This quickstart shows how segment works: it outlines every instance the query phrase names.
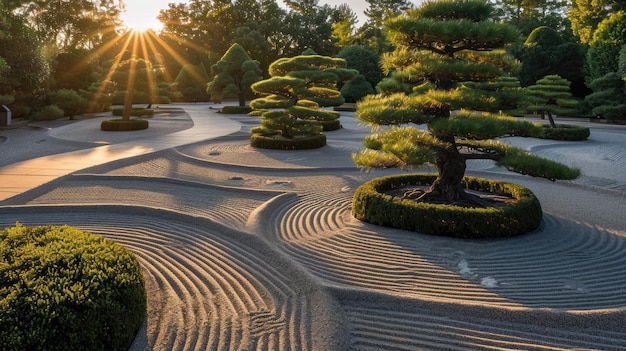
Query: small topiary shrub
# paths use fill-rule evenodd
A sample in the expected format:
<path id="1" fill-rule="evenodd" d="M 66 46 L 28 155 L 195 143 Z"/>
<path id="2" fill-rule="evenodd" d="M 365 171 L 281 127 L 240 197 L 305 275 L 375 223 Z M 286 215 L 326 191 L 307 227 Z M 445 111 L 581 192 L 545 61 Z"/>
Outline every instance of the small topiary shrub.
<path id="1" fill-rule="evenodd" d="M 251 112 L 252 111 L 251 107 L 247 106 L 226 106 L 222 107 L 221 112 L 225 114 L 247 114 Z"/>
<path id="2" fill-rule="evenodd" d="M 319 121 L 318 121 L 322 126 L 323 127 L 323 131 L 332 131 L 341 129 L 342 125 L 341 126 L 341 121 L 338 119 L 335 120 Z"/>
<path id="3" fill-rule="evenodd" d="M 555 129 L 547 125 L 542 129 L 540 136 L 538 135 L 539 138 L 548 139 L 568 141 L 575 141 L 586 140 L 590 136 L 590 132 L 589 128 L 584 126 L 566 125 L 557 125 Z"/>
<path id="4" fill-rule="evenodd" d="M 414 185 L 428 185 L 436 179 L 436 174 L 410 174 L 389 176 L 374 179 L 361 185 L 355 192 L 352 205 L 352 211 L 355 218 L 374 224 L 430 234 L 466 238 L 502 237 L 517 235 L 534 230 L 540 225 L 543 213 L 539 202 L 531 191 L 519 185 L 493 180 L 465 176 L 463 183 L 466 188 L 512 197 L 516 202 L 500 207 L 480 208 L 470 208 L 450 205 L 432 204 L 398 199 L 383 192 L 391 189 Z"/>
<path id="5" fill-rule="evenodd" d="M 117 119 L 108 120 L 102 121 L 101 126 L 101 130 L 106 131 L 133 131 L 147 129 L 150 123 L 146 120 L 140 119 L 131 119 L 129 120 Z"/>
<path id="6" fill-rule="evenodd" d="M 294 150 L 298 150 L 318 148 L 322 147 L 326 145 L 326 136 L 323 134 L 308 136 L 304 136 L 292 138 L 285 138 L 281 137 L 267 136 L 260 134 L 252 134 L 250 145 L 254 147 L 268 149 Z"/>
<path id="7" fill-rule="evenodd" d="M 153 109 L 141 108 L 132 108 L 130 114 L 131 116 L 140 117 L 148 116 L 152 116 L 154 115 L 154 111 Z M 116 109 L 112 109 L 112 112 L 113 116 L 122 116 L 123 114 L 124 109 L 122 108 L 114 108 Z"/>
<path id="8" fill-rule="evenodd" d="M 144 282 L 138 262 L 130 251 L 108 239 L 67 226 L 24 227 L 18 223 L 15 227 L 0 230 L 0 337 L 2 350 L 87 350 L 127 350 L 146 317 L 146 295 Z"/>

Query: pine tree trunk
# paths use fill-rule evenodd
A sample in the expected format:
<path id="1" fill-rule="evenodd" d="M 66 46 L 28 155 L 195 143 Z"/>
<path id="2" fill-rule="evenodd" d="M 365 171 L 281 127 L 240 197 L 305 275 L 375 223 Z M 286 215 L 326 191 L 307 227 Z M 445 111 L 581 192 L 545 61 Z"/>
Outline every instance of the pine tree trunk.
<path id="1" fill-rule="evenodd" d="M 447 201 L 454 202 L 465 198 L 466 194 L 462 185 L 462 180 L 465 174 L 466 166 L 466 161 L 454 146 L 451 149 L 439 152 L 437 159 L 436 165 L 438 169 L 438 176 L 429 189 L 431 196 L 435 196 Z"/>

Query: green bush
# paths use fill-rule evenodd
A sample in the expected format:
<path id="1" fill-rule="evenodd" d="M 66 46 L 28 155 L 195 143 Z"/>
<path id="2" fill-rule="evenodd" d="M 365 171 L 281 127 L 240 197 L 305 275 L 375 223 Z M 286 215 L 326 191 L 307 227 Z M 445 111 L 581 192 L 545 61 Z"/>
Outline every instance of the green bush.
<path id="1" fill-rule="evenodd" d="M 134 255 L 122 246 L 102 237 L 67 226 L 24 227 L 18 224 L 14 227 L 0 230 L 0 337 L 2 350 L 88 350 L 127 350 L 146 317 L 146 292 L 140 267 Z"/>
<path id="2" fill-rule="evenodd" d="M 59 107 L 55 105 L 49 105 L 36 112 L 31 116 L 31 120 L 36 121 L 49 121 L 59 119 L 64 117 L 64 111 Z"/>
<path id="3" fill-rule="evenodd" d="M 548 125 L 543 128 L 540 135 L 538 135 L 539 138 L 548 139 L 568 141 L 575 141 L 586 140 L 590 135 L 590 129 L 584 126 L 566 125 L 559 125 L 555 128 L 553 128 Z"/>
<path id="4" fill-rule="evenodd" d="M 222 107 L 221 112 L 225 114 L 247 114 L 251 112 L 253 110 L 248 106 L 226 106 Z"/>
<path id="5" fill-rule="evenodd" d="M 297 150 L 319 148 L 326 145 L 326 136 L 323 134 L 290 138 L 267 136 L 260 134 L 252 134 L 250 145 L 254 147 L 268 149 Z"/>
<path id="6" fill-rule="evenodd" d="M 516 199 L 515 203 L 496 208 L 470 208 L 450 205 L 421 203 L 409 200 L 398 200 L 384 191 L 410 185 L 424 185 L 432 183 L 436 178 L 436 174 L 408 174 L 377 178 L 363 184 L 356 190 L 353 198 L 352 211 L 355 218 L 374 224 L 429 234 L 467 238 L 501 237 L 517 235 L 534 230 L 540 225 L 543 213 L 539 202 L 531 191 L 519 185 L 481 178 L 465 177 L 463 183 L 466 188 L 509 196 Z"/>
<path id="7" fill-rule="evenodd" d="M 117 119 L 108 120 L 102 121 L 101 126 L 101 130 L 106 131 L 133 131 L 147 129 L 150 123 L 146 120 L 140 119 L 131 119 L 129 120 Z"/>
<path id="8" fill-rule="evenodd" d="M 131 108 L 130 116 L 134 116 L 139 117 L 148 116 L 152 116 L 154 115 L 154 111 L 153 109 L 141 108 Z M 112 111 L 113 116 L 122 116 L 125 109 L 121 108 L 113 108 Z"/>
<path id="9" fill-rule="evenodd" d="M 69 89 L 60 89 L 52 94 L 51 98 L 55 105 L 59 106 L 64 112 L 65 116 L 72 117 L 76 115 L 79 115 L 85 112 L 89 102 L 76 91 Z"/>

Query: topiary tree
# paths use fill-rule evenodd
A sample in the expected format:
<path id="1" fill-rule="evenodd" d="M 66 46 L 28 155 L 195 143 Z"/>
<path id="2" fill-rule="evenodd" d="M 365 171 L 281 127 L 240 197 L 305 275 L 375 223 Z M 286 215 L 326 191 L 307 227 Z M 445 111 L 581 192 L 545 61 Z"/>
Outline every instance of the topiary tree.
<path id="1" fill-rule="evenodd" d="M 231 46 L 217 63 L 211 66 L 211 81 L 207 83 L 206 93 L 210 95 L 212 101 L 216 103 L 220 103 L 226 98 L 237 98 L 240 106 L 246 106 L 245 101 L 253 96 L 250 88 L 252 84 L 262 79 L 262 72 L 259 66 L 259 62 L 251 59 L 243 48 L 236 43 Z"/>
<path id="2" fill-rule="evenodd" d="M 174 81 L 182 95 L 182 98 L 186 101 L 207 101 L 209 97 L 206 92 L 207 83 L 211 80 L 202 64 L 197 65 L 189 64 L 185 64 L 181 69 Z"/>
<path id="3" fill-rule="evenodd" d="M 518 32 L 512 27 L 490 20 L 493 9 L 491 4 L 482 0 L 444 0 L 425 2 L 414 10 L 409 10 L 406 15 L 387 21 L 386 26 L 391 41 L 398 48 L 393 52 L 383 56 L 383 67 L 388 71 L 395 70 L 404 84 L 413 86 L 411 94 L 398 93 L 367 97 L 357 104 L 357 118 L 374 126 L 399 125 L 367 137 L 364 142 L 367 149 L 352 156 L 357 165 L 365 167 L 411 167 L 430 163 L 437 167 L 438 175 L 427 190 L 414 198 L 419 202 L 464 203 L 470 206 L 486 206 L 477 197 L 467 193 L 462 185 L 468 159 L 489 159 L 516 172 L 553 179 L 570 179 L 578 176 L 578 171 L 491 139 L 506 135 L 531 135 L 538 132 L 539 126 L 510 117 L 470 111 L 494 107 L 493 99 L 485 99 L 483 94 L 473 94 L 473 90 L 458 88 L 458 82 L 493 80 L 514 69 L 516 63 L 502 51 L 495 51 L 518 39 Z M 427 125 L 422 130 L 406 124 Z"/>
<path id="4" fill-rule="evenodd" d="M 604 118 L 611 121 L 622 120 L 626 120 L 626 80 L 619 74 L 614 71 L 592 81 L 590 85 L 593 91 L 593 93 L 585 97 L 585 102 L 591 109 L 592 116 Z"/>
<path id="5" fill-rule="evenodd" d="M 250 104 L 254 110 L 253 114 L 262 114 L 261 127 L 252 129 L 252 133 L 270 136 L 292 138 L 298 135 L 314 135 L 324 130 L 332 130 L 340 128 L 339 113 L 321 108 L 327 106 L 338 106 L 344 103 L 344 99 L 336 88 L 337 82 L 351 79 L 358 73 L 354 70 L 347 69 L 345 59 L 316 55 L 301 55 L 291 58 L 281 58 L 270 65 L 269 71 L 271 78 L 252 84 L 252 90 L 265 96 L 254 100 Z M 279 111 L 269 111 L 272 109 L 279 109 Z"/>
<path id="6" fill-rule="evenodd" d="M 531 103 L 528 107 L 528 112 L 540 112 L 543 118 L 547 115 L 551 126 L 555 129 L 556 125 L 553 118 L 553 114 L 558 115 L 566 115 L 571 116 L 577 114 L 578 101 L 572 97 L 570 90 L 570 82 L 567 80 L 557 75 L 549 75 L 537 81 L 535 85 L 527 87 Z"/>

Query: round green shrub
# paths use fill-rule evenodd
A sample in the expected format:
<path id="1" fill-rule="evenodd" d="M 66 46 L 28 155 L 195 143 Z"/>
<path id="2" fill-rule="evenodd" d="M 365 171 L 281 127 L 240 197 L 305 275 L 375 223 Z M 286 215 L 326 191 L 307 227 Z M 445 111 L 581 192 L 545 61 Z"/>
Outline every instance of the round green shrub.
<path id="1" fill-rule="evenodd" d="M 566 125 L 559 124 L 555 129 L 548 125 L 544 126 L 541 133 L 540 138 L 567 141 L 575 141 L 586 140 L 590 135 L 590 129 L 584 126 Z"/>
<path id="2" fill-rule="evenodd" d="M 540 203 L 533 193 L 525 187 L 500 181 L 465 176 L 463 183 L 466 188 L 512 197 L 516 202 L 501 207 L 483 208 L 470 208 L 450 205 L 421 203 L 409 200 L 401 200 L 384 193 L 388 190 L 413 185 L 430 185 L 436 178 L 435 174 L 405 174 L 376 178 L 365 183 L 355 190 L 352 206 L 352 212 L 355 218 L 374 224 L 428 234 L 467 238 L 500 237 L 518 235 L 534 230 L 540 225 L 543 214 Z"/>
<path id="3" fill-rule="evenodd" d="M 269 136 L 253 133 L 251 137 L 250 145 L 254 147 L 268 149 L 297 150 L 319 148 L 326 145 L 326 136 L 323 134 L 304 136 L 292 138 L 288 138 Z"/>
<path id="4" fill-rule="evenodd" d="M 150 123 L 146 120 L 140 119 L 132 119 L 128 120 L 118 119 L 112 119 L 110 120 L 105 120 L 101 122 L 101 130 L 106 131 L 133 131 L 147 129 Z"/>
<path id="5" fill-rule="evenodd" d="M 2 350 L 87 350 L 127 350 L 146 317 L 146 298 L 145 285 L 138 262 L 132 253 L 120 245 L 100 236 L 66 226 L 25 227 L 18 223 L 15 227 L 0 229 L 0 336 Z"/>
<path id="6" fill-rule="evenodd" d="M 253 110 L 248 106 L 226 106 L 222 107 L 221 112 L 225 114 L 247 114 L 251 112 Z"/>

